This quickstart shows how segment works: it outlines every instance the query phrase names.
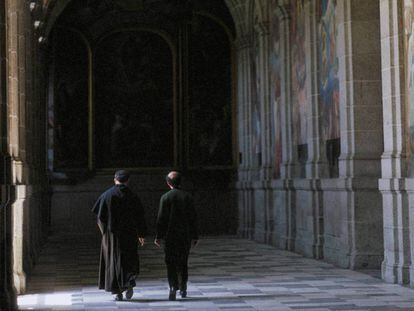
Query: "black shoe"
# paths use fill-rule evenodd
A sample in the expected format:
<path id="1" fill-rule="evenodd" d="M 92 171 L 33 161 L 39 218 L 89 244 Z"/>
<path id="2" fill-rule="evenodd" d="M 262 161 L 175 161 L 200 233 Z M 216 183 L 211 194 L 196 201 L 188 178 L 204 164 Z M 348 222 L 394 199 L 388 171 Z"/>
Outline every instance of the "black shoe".
<path id="1" fill-rule="evenodd" d="M 178 290 L 174 289 L 170 289 L 169 296 L 169 300 L 171 301 L 175 301 L 176 299 L 176 291 Z"/>
<path id="2" fill-rule="evenodd" d="M 182 298 L 186 298 L 187 296 L 187 291 L 185 290 L 180 290 L 180 294 Z"/>
<path id="3" fill-rule="evenodd" d="M 116 293 L 115 300 L 118 301 L 122 301 L 123 299 L 123 294 L 121 293 L 117 294 Z"/>
<path id="4" fill-rule="evenodd" d="M 133 289 L 134 288 L 130 287 L 126 290 L 125 295 L 126 299 L 130 300 L 132 298 L 133 294 Z"/>

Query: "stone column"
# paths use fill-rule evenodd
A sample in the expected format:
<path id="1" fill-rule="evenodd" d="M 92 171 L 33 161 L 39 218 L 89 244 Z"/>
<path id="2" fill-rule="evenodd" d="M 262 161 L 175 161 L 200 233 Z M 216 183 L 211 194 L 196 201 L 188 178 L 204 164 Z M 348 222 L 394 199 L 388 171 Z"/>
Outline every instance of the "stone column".
<path id="1" fill-rule="evenodd" d="M 308 80 L 307 89 L 309 90 L 308 97 L 308 124 L 307 128 L 308 152 L 308 159 L 306 163 L 306 178 L 311 179 L 320 178 L 326 175 L 325 168 L 323 144 L 324 144 L 323 140 L 321 127 L 322 127 L 321 109 L 319 101 L 319 70 L 318 65 L 319 61 L 318 56 L 318 35 L 319 31 L 318 26 L 318 5 L 316 1 L 308 1 L 308 13 L 306 16 L 307 32 L 306 37 L 309 38 L 309 43 L 307 46 L 307 71 L 310 77 Z"/>
<path id="2" fill-rule="evenodd" d="M 252 235 L 253 224 L 252 203 L 252 193 L 249 181 L 250 176 L 249 171 L 251 160 L 250 134 L 251 126 L 249 108 L 250 110 L 249 99 L 250 94 L 249 73 L 250 59 L 249 50 L 250 38 L 247 36 L 238 37 L 236 44 L 237 62 L 237 70 L 238 92 L 237 102 L 238 130 L 238 139 L 240 156 L 239 157 L 238 178 L 237 187 L 238 191 L 239 223 L 239 235 L 249 239 Z"/>
<path id="3" fill-rule="evenodd" d="M 324 174 L 323 154 L 323 139 L 321 136 L 321 130 L 322 122 L 319 98 L 318 53 L 318 38 L 317 1 L 310 1 L 307 16 L 307 33 L 306 37 L 309 38 L 309 45 L 307 45 L 307 71 L 310 76 L 307 87 L 309 91 L 308 102 L 308 125 L 307 129 L 308 153 L 308 158 L 306 164 L 306 176 L 309 188 L 312 193 L 311 201 L 313 220 L 313 257 L 319 259 L 323 258 L 323 240 L 324 228 L 323 205 L 323 194 L 321 190 L 321 178 Z"/>
<path id="4" fill-rule="evenodd" d="M 282 147 L 281 182 L 274 181 L 274 185 L 282 190 L 275 193 L 275 204 L 280 207 L 279 218 L 283 218 L 278 223 L 277 230 L 280 237 L 278 244 L 282 249 L 286 249 L 291 251 L 295 251 L 296 227 L 296 197 L 293 179 L 295 175 L 297 164 L 297 154 L 294 148 L 293 135 L 293 128 L 291 123 L 292 117 L 291 92 L 291 69 L 290 65 L 291 61 L 290 38 L 289 15 L 289 8 L 288 3 L 280 6 L 280 29 L 281 59 L 281 127 Z"/>
<path id="5" fill-rule="evenodd" d="M 414 185 L 411 179 L 406 179 L 406 162 L 407 146 L 405 140 L 407 134 L 406 119 L 409 113 L 406 101 L 406 81 L 404 69 L 404 29 L 403 16 L 404 1 L 380 0 L 381 24 L 382 79 L 382 88 L 384 140 L 384 152 L 382 156 L 382 177 L 378 183 L 383 196 L 384 234 L 384 260 L 382 264 L 382 277 L 386 282 L 405 284 L 411 282 L 413 286 L 414 275 L 412 265 L 413 259 L 413 240 L 412 205 L 412 196 Z"/>
<path id="6" fill-rule="evenodd" d="M 16 295 L 13 287 L 12 278 L 12 266 L 11 225 L 10 188 L 10 181 L 8 177 L 10 176 L 10 163 L 7 150 L 7 90 L 6 67 L 6 23 L 5 4 L 3 0 L 0 4 L 0 141 L 0 147 L 1 151 L 0 162 L 0 178 L 1 192 L 0 215 L 0 310 L 17 310 L 16 299 Z"/>
<path id="7" fill-rule="evenodd" d="M 341 238 L 335 241 L 336 245 L 341 245 L 339 252 L 332 253 L 328 260 L 334 261 L 341 265 L 352 269 L 368 267 L 377 268 L 382 258 L 383 246 L 381 197 L 378 188 L 378 179 L 381 175 L 380 157 L 383 151 L 382 107 L 381 88 L 381 56 L 379 22 L 380 14 L 378 1 L 343 0 L 343 19 L 338 26 L 339 36 L 343 38 L 339 44 L 338 53 L 339 63 L 341 154 L 339 160 L 339 178 L 337 182 L 338 188 L 342 189 L 339 198 L 341 204 L 337 206 L 330 206 L 330 215 L 341 215 L 340 223 L 335 223 Z"/>
<path id="8" fill-rule="evenodd" d="M 272 145 L 271 130 L 270 82 L 269 61 L 269 39 L 270 41 L 269 22 L 266 20 L 262 20 L 256 25 L 255 25 L 259 43 L 259 64 L 258 64 L 260 84 L 259 94 L 261 110 L 261 123 L 262 127 L 261 138 L 262 162 L 260 178 L 263 181 L 272 179 L 272 174 L 271 151 L 270 146 Z"/>
<path id="9" fill-rule="evenodd" d="M 11 181 L 15 186 L 16 198 L 12 205 L 13 243 L 13 275 L 14 285 L 17 293 L 21 293 L 25 291 L 26 285 L 26 275 L 24 269 L 24 235 L 25 223 L 27 212 L 25 209 L 26 189 L 26 169 L 24 163 L 26 156 L 26 142 L 25 138 L 26 118 L 26 66 L 31 66 L 26 57 L 26 40 L 27 30 L 30 25 L 30 20 L 29 9 L 26 5 L 26 1 L 20 1 L 6 0 L 7 45 L 8 61 L 7 65 L 8 69 L 8 110 L 9 152 L 11 156 L 12 176 Z"/>
<path id="10" fill-rule="evenodd" d="M 268 243 L 274 244 L 273 238 L 274 226 L 274 209 L 273 192 L 271 186 L 271 181 L 273 177 L 272 148 L 272 120 L 271 122 L 272 114 L 270 98 L 270 66 L 269 62 L 270 54 L 270 34 L 268 16 L 262 16 L 262 20 L 255 26 L 259 44 L 259 57 L 258 68 L 260 84 L 259 92 L 261 125 L 261 154 L 260 181 L 255 183 L 255 202 L 256 220 L 259 224 L 257 227 L 261 228 L 256 237 L 257 240 Z M 261 9 L 264 12 L 268 12 L 269 2 L 263 2 Z"/>
<path id="11" fill-rule="evenodd" d="M 296 250 L 306 256 L 320 259 L 323 258 L 323 197 L 321 189 L 321 178 L 323 171 L 321 161 L 320 113 L 318 91 L 318 30 L 316 17 L 317 5 L 316 1 L 305 1 L 302 9 L 304 12 L 296 18 L 304 18 L 305 33 L 303 38 L 304 42 L 306 70 L 305 82 L 306 96 L 306 135 L 307 157 L 305 165 L 305 175 L 297 170 L 295 176 L 293 183 L 296 196 L 296 209 L 298 212 L 296 219 L 297 234 L 296 241 Z M 295 154 L 298 142 L 292 141 Z M 291 121 L 293 127 L 293 115 Z"/>
<path id="12" fill-rule="evenodd" d="M 251 143 L 250 139 L 251 135 L 250 110 L 250 70 L 250 63 L 249 46 L 252 39 L 248 36 L 247 25 L 247 14 L 249 3 L 244 0 L 225 0 L 226 3 L 232 15 L 235 24 L 237 35 L 236 43 L 237 75 L 237 101 L 238 139 L 239 156 L 238 175 L 238 180 L 236 187 L 238 194 L 239 225 L 238 234 L 245 238 L 251 238 L 254 231 L 253 191 L 249 181 L 251 178 L 250 164 L 252 161 L 251 156 Z"/>

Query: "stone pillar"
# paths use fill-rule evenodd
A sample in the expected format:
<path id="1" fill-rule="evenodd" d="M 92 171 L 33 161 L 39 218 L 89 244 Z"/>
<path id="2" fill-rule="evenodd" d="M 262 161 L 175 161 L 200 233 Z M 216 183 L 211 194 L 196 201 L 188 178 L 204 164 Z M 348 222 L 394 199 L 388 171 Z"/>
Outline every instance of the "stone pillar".
<path id="1" fill-rule="evenodd" d="M 321 185 L 321 177 L 323 173 L 321 161 L 320 114 L 318 95 L 318 70 L 317 35 L 318 31 L 316 18 L 317 4 L 315 1 L 304 1 L 303 13 L 295 17 L 298 19 L 303 19 L 304 27 L 304 48 L 306 69 L 304 74 L 306 95 L 306 142 L 305 140 L 307 157 L 305 164 L 301 163 L 296 166 L 301 170 L 295 170 L 293 184 L 295 191 L 295 200 L 297 213 L 296 222 L 297 233 L 296 240 L 296 250 L 306 256 L 319 259 L 323 257 L 323 207 Z M 297 146 L 298 142 L 293 139 L 292 144 L 293 152 L 298 153 Z M 292 128 L 294 119 L 292 114 L 290 121 Z M 293 95 L 293 88 L 290 89 Z"/>
<path id="2" fill-rule="evenodd" d="M 249 168 L 251 161 L 250 144 L 249 135 L 251 127 L 249 118 L 250 114 L 249 112 L 250 106 L 248 100 L 250 93 L 250 86 L 248 82 L 249 76 L 249 45 L 250 41 L 248 36 L 243 36 L 238 38 L 236 43 L 237 63 L 237 73 L 238 89 L 237 104 L 238 128 L 239 158 L 238 181 L 236 186 L 238 190 L 239 224 L 239 235 L 249 239 L 252 235 L 253 222 L 252 215 L 252 193 L 249 181 Z"/>
<path id="3" fill-rule="evenodd" d="M 404 17 L 403 13 L 404 1 L 380 0 L 381 24 L 382 79 L 382 88 L 384 140 L 384 152 L 382 156 L 382 177 L 379 184 L 383 199 L 384 231 L 384 260 L 382 264 L 382 277 L 387 282 L 404 284 L 409 283 L 414 284 L 413 261 L 413 232 L 412 211 L 413 205 L 412 201 L 414 185 L 412 179 L 407 179 L 406 164 L 407 146 L 405 140 L 407 136 L 406 119 L 409 114 L 406 93 L 406 78 L 404 70 L 405 59 L 404 42 Z"/>
<path id="4" fill-rule="evenodd" d="M 326 176 L 326 163 L 324 160 L 323 140 L 321 128 L 322 124 L 321 110 L 319 98 L 319 70 L 318 65 L 319 61 L 318 56 L 318 35 L 319 31 L 318 26 L 318 5 L 316 1 L 308 1 L 308 11 L 306 25 L 308 26 L 306 32 L 306 38 L 309 38 L 309 43 L 307 46 L 307 72 L 309 73 L 310 77 L 307 82 L 308 96 L 308 125 L 307 129 L 308 151 L 308 159 L 306 163 L 306 177 L 309 179 L 318 179 Z"/>
<path id="5" fill-rule="evenodd" d="M 323 121 L 321 117 L 321 112 L 319 100 L 318 51 L 318 26 L 317 15 L 318 5 L 316 1 L 310 1 L 308 11 L 306 18 L 307 31 L 306 38 L 310 38 L 307 47 L 307 71 L 310 76 L 307 87 L 308 92 L 308 127 L 307 131 L 308 153 L 308 158 L 306 164 L 306 170 L 307 186 L 311 192 L 312 219 L 313 221 L 313 235 L 312 256 L 319 259 L 323 258 L 323 242 L 324 226 L 323 203 L 323 194 L 321 190 L 321 178 L 324 174 L 323 153 L 323 140 L 321 136 L 321 128 Z"/>
<path id="6" fill-rule="evenodd" d="M 17 310 L 16 297 L 12 282 L 12 263 L 11 228 L 11 208 L 9 203 L 11 198 L 10 185 L 10 163 L 7 151 L 7 90 L 6 67 L 6 59 L 7 55 L 6 50 L 6 23 L 5 4 L 3 0 L 0 4 L 0 147 L 1 151 L 0 162 L 0 178 L 1 192 L 0 215 L 0 310 Z"/>
<path id="7" fill-rule="evenodd" d="M 282 149 L 281 179 L 279 187 L 282 191 L 275 193 L 275 202 L 282 207 L 279 214 L 283 219 L 279 224 L 280 228 L 278 229 L 280 233 L 279 248 L 295 251 L 296 229 L 296 195 L 293 183 L 293 179 L 295 175 L 297 164 L 297 154 L 294 148 L 293 135 L 293 128 L 291 124 L 292 117 L 291 92 L 291 66 L 290 68 L 291 59 L 290 40 L 289 9 L 288 3 L 280 7 L 281 58 L 281 117 Z M 277 182 L 273 182 L 275 183 L 277 187 Z"/>
<path id="8" fill-rule="evenodd" d="M 30 270 L 37 255 L 48 224 L 48 206 L 45 151 L 45 101 L 41 90 L 44 86 L 41 81 L 45 78 L 42 74 L 43 64 L 40 64 L 39 43 L 38 33 L 35 33 L 34 26 L 40 25 L 39 21 L 34 24 L 34 18 L 39 18 L 41 6 L 34 0 L 35 6 L 31 5 L 31 2 L 20 0 L 5 0 L 6 43 L 7 93 L 7 146 L 6 150 L 11 159 L 10 170 L 10 187 L 13 197 L 11 202 L 12 248 L 13 284 L 18 295 L 26 290 L 26 275 Z"/>
<path id="9" fill-rule="evenodd" d="M 256 198 L 255 202 L 256 220 L 259 224 L 257 227 L 262 229 L 256 235 L 256 240 L 267 243 L 274 244 L 273 238 L 274 226 L 274 209 L 273 192 L 271 186 L 271 181 L 273 177 L 272 148 L 272 135 L 271 122 L 272 114 L 270 98 L 270 74 L 269 65 L 270 49 L 269 44 L 270 36 L 268 16 L 262 16 L 262 20 L 255 25 L 257 35 L 259 44 L 258 79 L 260 80 L 259 97 L 260 101 L 261 133 L 261 154 L 260 181 L 254 184 Z M 262 3 L 261 11 L 268 12 L 269 1 Z"/>
<path id="10" fill-rule="evenodd" d="M 272 151 L 270 147 L 272 145 L 271 130 L 270 82 L 269 61 L 269 34 L 270 36 L 269 27 L 269 22 L 263 18 L 264 20 L 260 21 L 257 25 L 255 25 L 259 43 L 259 62 L 258 66 L 260 85 L 259 94 L 261 110 L 261 123 L 262 127 L 261 138 L 262 161 L 260 180 L 264 181 L 272 179 L 272 164 L 271 162 L 272 158 L 271 153 Z"/>
<path id="11" fill-rule="evenodd" d="M 333 254 L 328 260 L 337 262 L 339 265 L 353 269 L 366 267 L 371 268 L 377 268 L 382 260 L 383 246 L 381 198 L 378 188 L 378 179 L 381 175 L 381 165 L 380 158 L 383 151 L 382 107 L 381 88 L 381 59 L 379 21 L 380 17 L 379 2 L 373 1 L 343 0 L 343 19 L 338 26 L 339 36 L 343 38 L 339 44 L 338 53 L 339 63 L 341 154 L 339 160 L 339 176 L 337 187 L 341 189 L 339 199 L 341 204 L 333 210 L 330 206 L 330 213 L 340 215 L 341 223 L 336 224 L 341 236 L 335 243 L 341 245 L 340 253 Z"/>
<path id="12" fill-rule="evenodd" d="M 22 31 L 24 28 L 24 21 L 22 13 L 22 1 L 18 1 L 6 0 L 7 24 L 8 70 L 8 110 L 9 120 L 8 124 L 9 136 L 9 152 L 12 158 L 12 184 L 23 183 L 23 165 L 20 145 L 22 141 L 22 135 L 21 131 L 24 124 L 21 118 L 21 113 L 24 108 L 24 104 L 25 94 L 22 88 L 25 64 L 24 35 Z M 26 277 L 23 267 L 23 226 L 24 212 L 22 202 L 13 202 L 12 208 L 13 240 L 13 279 L 15 288 L 17 293 L 22 293 L 25 289 Z"/>

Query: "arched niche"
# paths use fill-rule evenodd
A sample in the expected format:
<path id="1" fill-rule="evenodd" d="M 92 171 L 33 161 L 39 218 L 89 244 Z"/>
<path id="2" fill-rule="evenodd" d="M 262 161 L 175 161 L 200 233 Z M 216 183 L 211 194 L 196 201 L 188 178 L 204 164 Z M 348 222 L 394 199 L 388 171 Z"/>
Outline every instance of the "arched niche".
<path id="1" fill-rule="evenodd" d="M 233 117 L 232 104 L 232 76 L 233 72 L 232 63 L 232 38 L 228 29 L 218 19 L 202 13 L 193 16 L 190 40 L 189 75 L 190 75 L 188 137 L 189 146 L 188 155 L 190 166 L 229 166 L 233 165 L 232 134 Z"/>
<path id="2" fill-rule="evenodd" d="M 96 168 L 133 167 L 166 167 L 174 165 L 174 153 L 175 148 L 174 139 L 175 126 L 174 91 L 174 69 L 172 48 L 162 36 L 155 32 L 144 30 L 126 30 L 112 33 L 99 41 L 95 48 L 93 67 L 94 79 L 94 141 L 95 150 L 94 154 Z"/>
<path id="3" fill-rule="evenodd" d="M 236 142 L 235 97 L 234 28 L 231 17 L 221 1 L 215 3 L 196 2 L 184 15 L 180 5 L 167 6 L 160 1 L 148 4 L 141 9 L 133 11 L 125 11 L 111 5 L 112 1 L 88 4 L 81 1 L 71 1 L 57 21 L 50 39 L 50 46 L 59 46 L 58 37 L 62 29 L 70 28 L 85 41 L 88 53 L 82 58 L 89 66 L 83 80 L 88 89 L 87 98 L 78 102 L 86 111 L 82 129 L 74 127 L 87 143 L 82 150 L 82 160 L 87 160 L 87 164 L 64 167 L 50 165 L 51 170 L 67 170 L 85 169 L 91 171 L 126 167 L 131 169 L 176 167 L 189 168 L 233 169 L 236 162 L 235 149 Z M 50 55 L 53 65 L 49 76 L 55 75 L 56 64 L 62 61 L 52 48 Z M 51 91 L 49 97 L 51 116 L 56 112 L 56 94 Z M 50 153 L 53 157 L 56 136 L 51 135 Z M 51 90 L 57 89 L 52 78 Z M 77 17 L 79 23 L 72 24 Z M 158 18 L 151 19 L 152 14 Z"/>
<path id="4" fill-rule="evenodd" d="M 53 49 L 50 66 L 50 75 L 48 115 L 48 148 L 49 166 L 56 169 L 79 168 L 83 169 L 88 167 L 88 110 L 89 94 L 88 85 L 89 57 L 90 49 L 87 42 L 81 34 L 71 29 L 57 28 L 53 35 Z"/>

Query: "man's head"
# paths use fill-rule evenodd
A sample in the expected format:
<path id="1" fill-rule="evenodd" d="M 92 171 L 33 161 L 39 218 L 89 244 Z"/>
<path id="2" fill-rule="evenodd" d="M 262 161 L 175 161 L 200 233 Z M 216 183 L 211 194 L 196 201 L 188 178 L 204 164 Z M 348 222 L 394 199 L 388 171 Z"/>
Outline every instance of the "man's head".
<path id="1" fill-rule="evenodd" d="M 175 171 L 171 171 L 166 177 L 166 181 L 168 185 L 172 188 L 178 188 L 181 184 L 181 175 L 179 172 Z"/>
<path id="2" fill-rule="evenodd" d="M 115 172 L 114 178 L 114 182 L 117 184 L 124 184 L 128 183 L 130 177 L 130 173 L 128 171 L 124 170 L 119 170 Z"/>

